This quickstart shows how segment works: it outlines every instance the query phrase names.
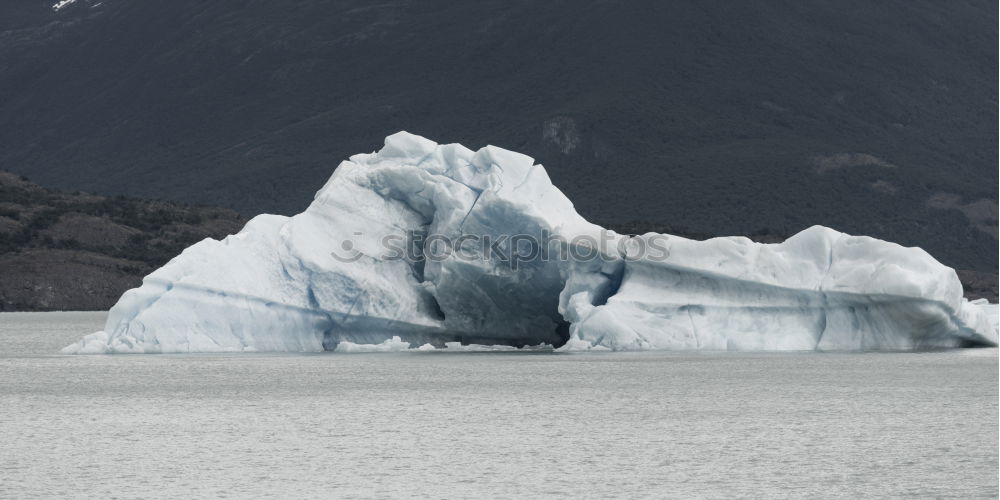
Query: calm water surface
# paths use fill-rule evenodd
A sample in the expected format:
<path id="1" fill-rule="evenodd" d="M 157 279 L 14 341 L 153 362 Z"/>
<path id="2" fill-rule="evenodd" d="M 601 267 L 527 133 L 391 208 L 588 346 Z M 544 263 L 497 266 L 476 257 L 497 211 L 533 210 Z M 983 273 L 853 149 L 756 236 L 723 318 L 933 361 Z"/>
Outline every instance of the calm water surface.
<path id="1" fill-rule="evenodd" d="M 58 349 L 103 326 L 101 313 L 0 313 L 0 497 L 294 497 L 577 497 L 870 496 L 997 497 L 998 487 L 998 362 L 996 349 L 917 353 L 798 354 L 540 353 L 446 353 L 61 356 Z"/>

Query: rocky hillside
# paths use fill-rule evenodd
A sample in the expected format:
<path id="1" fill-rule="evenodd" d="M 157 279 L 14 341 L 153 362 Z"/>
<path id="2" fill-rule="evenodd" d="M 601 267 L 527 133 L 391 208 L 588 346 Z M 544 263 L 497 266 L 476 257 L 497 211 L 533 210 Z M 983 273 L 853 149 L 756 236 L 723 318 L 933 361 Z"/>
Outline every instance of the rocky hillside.
<path id="1" fill-rule="evenodd" d="M 0 311 L 27 310 L 99 310 L 109 308 L 125 290 L 137 286 L 143 276 L 166 262 L 187 246 L 206 237 L 218 238 L 238 231 L 246 220 L 233 210 L 122 197 L 108 197 L 78 192 L 71 193 L 45 189 L 17 175 L 0 170 Z"/>

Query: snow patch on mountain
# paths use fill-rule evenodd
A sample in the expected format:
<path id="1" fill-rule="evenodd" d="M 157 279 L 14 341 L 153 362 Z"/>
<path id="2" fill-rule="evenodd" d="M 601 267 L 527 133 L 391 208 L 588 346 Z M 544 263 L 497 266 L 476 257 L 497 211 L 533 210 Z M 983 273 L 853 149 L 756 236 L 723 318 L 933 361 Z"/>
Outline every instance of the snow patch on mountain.
<path id="1" fill-rule="evenodd" d="M 52 11 L 59 12 L 71 6 L 80 2 L 80 0 L 61 0 L 51 6 Z M 103 5 L 104 1 L 83 0 L 83 2 L 92 9 L 97 8 Z"/>
<path id="2" fill-rule="evenodd" d="M 53 5 L 51 6 L 52 10 L 57 12 L 77 2 L 79 0 L 61 0 Z"/>

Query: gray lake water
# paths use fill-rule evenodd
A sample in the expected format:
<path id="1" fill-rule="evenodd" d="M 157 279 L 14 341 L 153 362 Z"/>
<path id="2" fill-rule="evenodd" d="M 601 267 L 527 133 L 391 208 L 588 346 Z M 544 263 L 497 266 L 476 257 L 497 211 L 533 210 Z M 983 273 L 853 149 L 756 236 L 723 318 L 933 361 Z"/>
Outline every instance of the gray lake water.
<path id="1" fill-rule="evenodd" d="M 670 353 L 488 353 L 282 354 L 63 356 L 57 350 L 103 325 L 102 313 L 4 313 L 0 315 L 0 497 L 223 497 L 508 497 L 858 497 L 863 496 L 996 497 L 998 493 L 998 361 L 996 349 L 909 353 L 684 354 Z"/>

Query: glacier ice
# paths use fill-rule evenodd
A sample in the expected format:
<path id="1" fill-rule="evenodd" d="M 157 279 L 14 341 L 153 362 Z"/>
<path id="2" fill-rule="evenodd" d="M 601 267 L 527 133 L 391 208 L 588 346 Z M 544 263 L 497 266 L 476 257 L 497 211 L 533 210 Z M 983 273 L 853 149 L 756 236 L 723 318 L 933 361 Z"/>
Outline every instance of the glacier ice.
<path id="1" fill-rule="evenodd" d="M 625 271 L 620 289 L 601 306 L 570 300 L 574 343 L 606 346 L 616 349 L 799 350 L 911 349 L 996 343 L 995 327 L 980 312 L 981 303 L 968 303 L 962 296 L 962 288 L 953 270 L 940 264 L 919 248 L 907 248 L 868 237 L 851 236 L 816 225 L 778 244 L 759 244 L 742 237 L 717 238 L 701 242 L 673 236 L 666 237 L 666 257 L 659 259 L 625 257 Z"/>
<path id="2" fill-rule="evenodd" d="M 456 144 L 442 145 L 402 131 L 387 138 L 377 153 L 356 155 L 341 163 L 305 211 L 292 217 L 261 215 L 250 221 L 241 232 L 221 240 L 204 239 L 146 277 L 140 287 L 126 292 L 110 312 L 105 328 L 64 349 L 68 353 L 238 352 L 245 351 L 379 351 L 468 345 L 523 346 L 550 345 L 566 350 L 619 349 L 708 349 L 753 350 L 900 349 L 996 344 L 996 305 L 965 301 L 956 273 L 921 250 L 816 226 L 780 244 L 758 244 L 741 237 L 695 241 L 669 235 L 623 236 L 585 221 L 532 158 L 489 145 L 475 152 Z M 526 256 L 519 244 L 529 242 Z"/>
<path id="3" fill-rule="evenodd" d="M 337 352 L 350 353 L 377 352 L 398 352 L 410 349 L 410 343 L 401 340 L 400 336 L 395 336 L 386 340 L 379 344 L 358 344 L 348 341 L 340 342 L 335 349 Z"/>

